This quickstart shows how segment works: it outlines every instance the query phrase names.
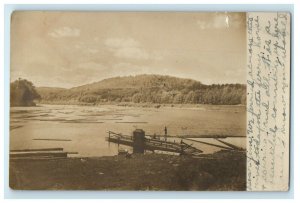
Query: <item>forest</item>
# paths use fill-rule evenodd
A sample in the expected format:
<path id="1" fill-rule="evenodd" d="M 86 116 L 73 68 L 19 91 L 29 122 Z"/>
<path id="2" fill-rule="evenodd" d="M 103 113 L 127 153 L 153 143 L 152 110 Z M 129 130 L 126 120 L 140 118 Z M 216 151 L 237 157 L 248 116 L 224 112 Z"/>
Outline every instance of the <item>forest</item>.
<path id="1" fill-rule="evenodd" d="M 127 102 L 136 103 L 174 104 L 203 104 L 226 105 L 246 104 L 246 85 L 242 84 L 219 84 L 205 85 L 198 81 L 190 79 L 186 79 L 168 76 L 158 75 L 139 75 L 137 76 L 130 76 L 110 78 L 97 82 L 81 86 L 68 89 L 61 88 L 41 87 L 37 88 L 38 95 L 41 95 L 40 102 L 45 103 L 57 103 L 72 104 L 85 103 L 90 104 L 113 103 Z"/>

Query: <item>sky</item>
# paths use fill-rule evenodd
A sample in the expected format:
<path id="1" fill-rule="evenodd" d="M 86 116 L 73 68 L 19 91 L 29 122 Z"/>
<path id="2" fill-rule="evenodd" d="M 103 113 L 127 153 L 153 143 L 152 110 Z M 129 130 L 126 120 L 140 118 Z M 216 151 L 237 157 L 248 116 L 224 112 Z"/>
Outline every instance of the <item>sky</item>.
<path id="1" fill-rule="evenodd" d="M 112 77 L 145 74 L 159 74 L 194 79 L 206 84 L 246 83 L 246 13 L 213 12 L 209 13 L 201 12 L 59 12 L 17 11 L 12 14 L 11 21 L 11 81 L 22 78 L 32 81 L 35 86 L 60 87 L 69 88 L 99 81 L 103 79 Z"/>

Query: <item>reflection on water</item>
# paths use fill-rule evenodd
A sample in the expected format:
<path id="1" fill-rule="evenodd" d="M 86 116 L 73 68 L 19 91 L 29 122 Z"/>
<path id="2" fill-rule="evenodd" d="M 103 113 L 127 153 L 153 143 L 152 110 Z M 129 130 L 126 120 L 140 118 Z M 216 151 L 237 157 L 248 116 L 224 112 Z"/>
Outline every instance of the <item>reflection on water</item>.
<path id="1" fill-rule="evenodd" d="M 120 133 L 130 135 L 134 129 L 141 128 L 145 130 L 146 134 L 155 134 L 159 135 L 164 133 L 164 127 L 167 126 L 169 135 L 224 135 L 241 136 L 245 135 L 246 121 L 245 107 L 241 106 L 214 106 L 204 105 L 199 108 L 177 108 L 173 107 L 153 108 L 128 107 L 112 106 L 107 105 L 103 106 L 84 106 L 62 105 L 42 105 L 38 107 L 12 107 L 10 113 L 11 113 L 10 128 L 10 149 L 17 149 L 47 148 L 58 147 L 62 147 L 66 151 L 79 152 L 78 156 L 108 156 L 117 154 L 118 145 L 106 142 L 105 139 L 108 130 Z M 184 141 L 204 151 L 204 153 L 211 153 L 220 150 L 220 148 L 186 140 Z M 246 138 L 227 138 L 222 140 L 229 142 L 240 147 L 245 148 L 246 142 Z M 220 145 L 224 145 L 216 140 L 208 138 L 196 138 L 202 141 Z M 70 141 L 55 141 L 55 139 L 66 140 Z M 35 140 L 37 139 L 49 139 L 47 140 Z M 122 148 L 128 148 L 123 145 Z"/>

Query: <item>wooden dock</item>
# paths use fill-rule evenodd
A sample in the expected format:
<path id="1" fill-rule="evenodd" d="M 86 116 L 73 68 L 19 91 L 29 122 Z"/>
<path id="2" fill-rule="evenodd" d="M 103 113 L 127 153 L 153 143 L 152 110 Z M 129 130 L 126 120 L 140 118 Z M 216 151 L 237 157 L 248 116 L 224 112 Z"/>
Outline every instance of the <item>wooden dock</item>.
<path id="1" fill-rule="evenodd" d="M 181 142 L 177 142 L 163 141 L 158 139 L 150 138 L 144 138 L 144 149 L 150 151 L 161 151 L 178 153 L 182 155 L 184 154 L 187 155 L 199 155 L 204 152 L 203 151 L 192 146 L 182 141 Z M 108 133 L 108 137 L 106 137 L 107 142 L 112 142 L 117 144 L 120 145 L 124 145 L 134 147 L 134 143 L 133 136 L 125 135 L 121 134 L 110 131 Z"/>

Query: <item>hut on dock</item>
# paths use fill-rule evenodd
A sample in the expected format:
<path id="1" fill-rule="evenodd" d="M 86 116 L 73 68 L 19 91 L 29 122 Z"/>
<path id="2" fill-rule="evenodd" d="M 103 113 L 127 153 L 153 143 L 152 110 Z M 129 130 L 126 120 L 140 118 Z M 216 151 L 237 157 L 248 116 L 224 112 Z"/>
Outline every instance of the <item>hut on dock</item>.
<path id="1" fill-rule="evenodd" d="M 144 153 L 145 149 L 145 131 L 141 129 L 137 129 L 133 131 L 133 153 Z"/>

